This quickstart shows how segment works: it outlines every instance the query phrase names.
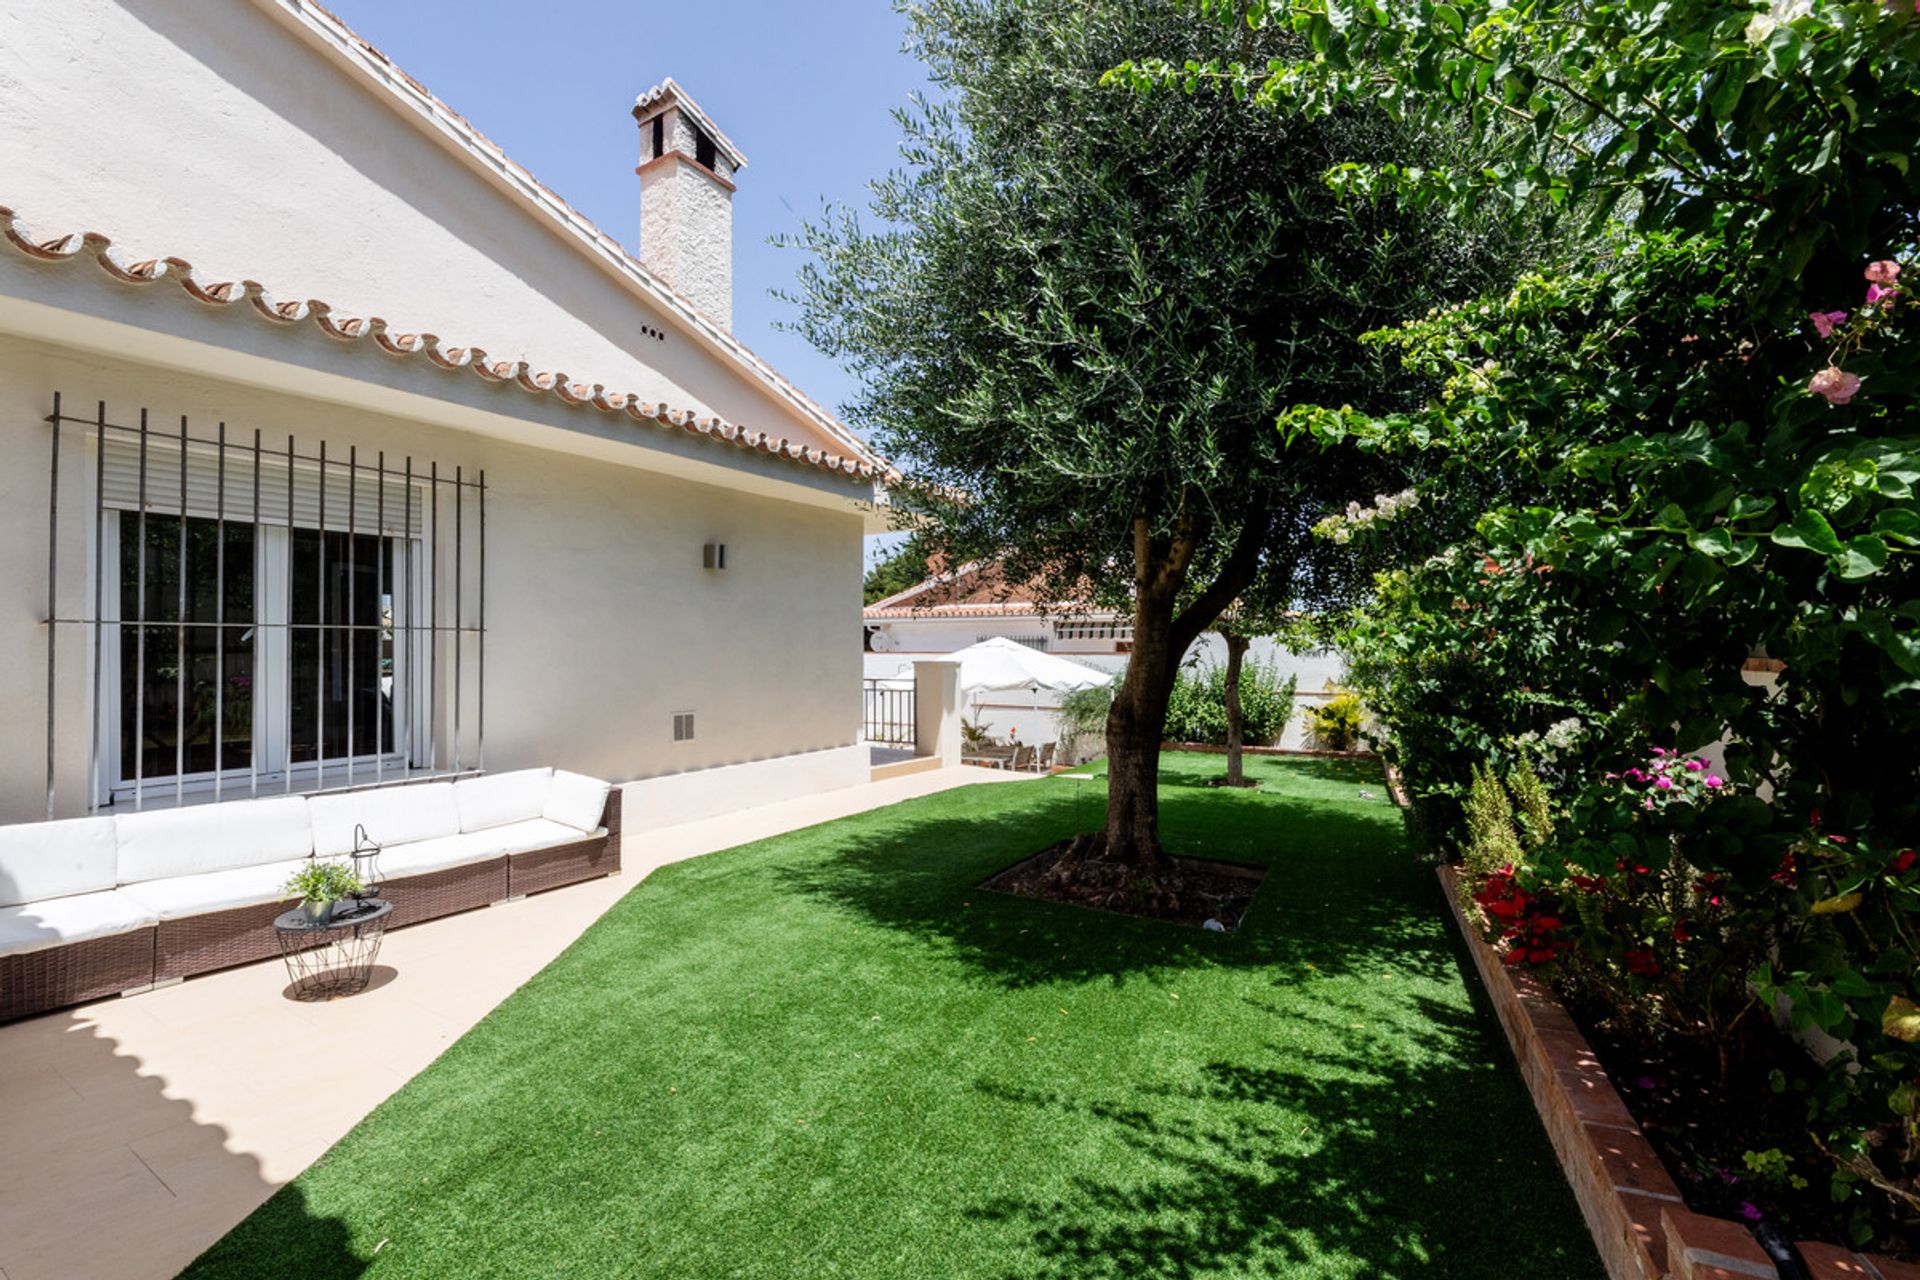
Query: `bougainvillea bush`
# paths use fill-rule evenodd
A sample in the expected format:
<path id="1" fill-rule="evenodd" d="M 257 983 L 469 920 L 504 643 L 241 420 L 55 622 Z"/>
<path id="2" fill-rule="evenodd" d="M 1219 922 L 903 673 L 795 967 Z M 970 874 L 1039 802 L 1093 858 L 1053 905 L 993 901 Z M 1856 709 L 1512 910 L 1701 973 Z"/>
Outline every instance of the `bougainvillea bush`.
<path id="1" fill-rule="evenodd" d="M 1409 169 L 1335 157 L 1328 180 L 1357 199 L 1417 204 L 1447 218 L 1528 205 L 1560 221 L 1567 246 L 1505 291 L 1375 337 L 1441 388 L 1425 409 L 1381 419 L 1330 406 L 1292 411 L 1279 428 L 1399 459 L 1416 494 L 1420 520 L 1328 521 L 1356 551 L 1388 557 L 1372 599 L 1344 628 L 1354 685 L 1366 694 L 1414 799 L 1418 834 L 1437 852 L 1460 853 L 1477 770 L 1504 780 L 1525 759 L 1552 797 L 1554 836 L 1477 875 L 1469 889 L 1510 961 L 1559 973 L 1664 1034 L 1707 1046 L 1723 1075 L 1761 1070 L 1796 1123 L 1795 1150 L 1757 1149 L 1734 1176 L 1819 1182 L 1838 1207 L 1852 1242 L 1913 1250 L 1920 1203 L 1920 571 L 1920 15 L 1913 0 L 1302 0 L 1205 3 L 1204 16 L 1292 30 L 1297 55 L 1264 63 L 1129 64 L 1112 75 L 1139 88 L 1232 89 L 1257 110 L 1317 111 L 1363 94 L 1418 127 L 1471 117 L 1480 148 L 1454 165 Z M 1799 1037 L 1798 1061 L 1768 1060 L 1783 1032 Z"/>

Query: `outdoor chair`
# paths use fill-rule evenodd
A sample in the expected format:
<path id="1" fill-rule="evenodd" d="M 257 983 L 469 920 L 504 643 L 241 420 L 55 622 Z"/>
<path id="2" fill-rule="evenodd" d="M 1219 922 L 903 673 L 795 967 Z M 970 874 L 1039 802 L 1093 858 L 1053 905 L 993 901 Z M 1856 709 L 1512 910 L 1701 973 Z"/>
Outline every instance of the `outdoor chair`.
<path id="1" fill-rule="evenodd" d="M 1042 745 L 1039 750 L 1036 768 L 1037 772 L 1047 772 L 1051 770 L 1055 756 L 1057 743 L 1049 742 Z"/>
<path id="2" fill-rule="evenodd" d="M 1031 768 L 1036 757 L 1035 748 L 1030 745 L 1021 745 L 1015 748 L 1010 767 L 1015 771 L 1024 771 Z"/>

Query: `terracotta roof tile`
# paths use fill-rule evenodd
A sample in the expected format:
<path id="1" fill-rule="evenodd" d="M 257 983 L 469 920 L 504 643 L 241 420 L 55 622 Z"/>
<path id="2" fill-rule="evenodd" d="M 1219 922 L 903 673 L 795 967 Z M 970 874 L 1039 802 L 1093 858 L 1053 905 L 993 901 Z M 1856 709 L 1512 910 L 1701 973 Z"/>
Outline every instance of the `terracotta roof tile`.
<path id="1" fill-rule="evenodd" d="M 116 281 L 143 287 L 171 278 L 192 298 L 208 306 L 225 307 L 245 300 L 260 317 L 290 327 L 311 319 L 322 333 L 343 343 L 360 344 L 370 336 L 381 352 L 409 361 L 423 353 L 432 364 L 447 371 L 469 370 L 488 382 L 512 381 L 534 395 L 553 395 L 564 403 L 592 407 L 604 413 L 622 413 L 633 420 L 715 438 L 739 447 L 864 480 L 878 478 L 884 473 L 869 460 L 832 453 L 746 429 L 721 420 L 570 380 L 565 373 L 534 370 L 525 360 L 494 361 L 480 348 L 449 345 L 432 333 L 391 334 L 383 318 L 340 316 L 322 299 L 276 300 L 257 281 L 203 281 L 188 261 L 174 256 L 129 262 L 105 235 L 89 232 L 42 238 L 22 224 L 12 209 L 0 205 L 0 234 L 17 252 L 40 261 L 61 264 L 87 257 Z"/>

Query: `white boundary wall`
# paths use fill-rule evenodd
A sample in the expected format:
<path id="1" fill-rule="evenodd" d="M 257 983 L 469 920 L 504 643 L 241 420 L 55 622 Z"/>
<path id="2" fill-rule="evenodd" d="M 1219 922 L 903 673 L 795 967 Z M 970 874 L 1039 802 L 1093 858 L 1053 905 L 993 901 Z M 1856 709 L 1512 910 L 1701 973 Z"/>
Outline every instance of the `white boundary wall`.
<path id="1" fill-rule="evenodd" d="M 866 783 L 871 777 L 870 748 L 863 744 L 654 777 L 623 785 L 622 831 L 636 833 Z"/>

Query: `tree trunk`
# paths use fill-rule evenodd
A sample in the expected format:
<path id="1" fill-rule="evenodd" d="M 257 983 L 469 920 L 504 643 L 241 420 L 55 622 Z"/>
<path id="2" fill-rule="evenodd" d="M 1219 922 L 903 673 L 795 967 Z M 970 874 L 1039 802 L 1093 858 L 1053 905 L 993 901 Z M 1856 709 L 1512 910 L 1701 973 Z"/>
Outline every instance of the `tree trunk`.
<path id="1" fill-rule="evenodd" d="M 1125 675 L 1110 710 L 1107 727 L 1108 807 L 1096 857 L 1143 871 L 1161 870 L 1167 863 L 1158 835 L 1157 773 L 1169 699 L 1180 654 L 1171 650 L 1171 600 L 1155 601 L 1143 595 L 1136 599 L 1133 646 Z"/>
<path id="2" fill-rule="evenodd" d="M 1156 537 L 1143 517 L 1134 521 L 1134 628 L 1131 655 L 1107 722 L 1108 802 L 1102 830 L 1078 837 L 1055 864 L 1053 874 L 1065 882 L 1103 886 L 1115 896 L 1137 897 L 1143 889 L 1162 902 L 1177 901 L 1180 876 L 1161 846 L 1158 827 L 1158 762 L 1172 687 L 1182 654 L 1255 577 L 1267 528 L 1266 516 L 1243 525 L 1218 576 L 1176 612 L 1196 548 L 1205 531 L 1198 492 L 1184 493 L 1173 534 Z"/>
<path id="3" fill-rule="evenodd" d="M 1223 688 L 1226 719 L 1227 785 L 1236 787 L 1245 786 L 1242 755 L 1244 734 L 1243 712 L 1240 697 L 1240 680 L 1243 658 L 1249 646 L 1249 638 L 1231 631 L 1222 631 L 1227 650 L 1227 660 Z"/>

